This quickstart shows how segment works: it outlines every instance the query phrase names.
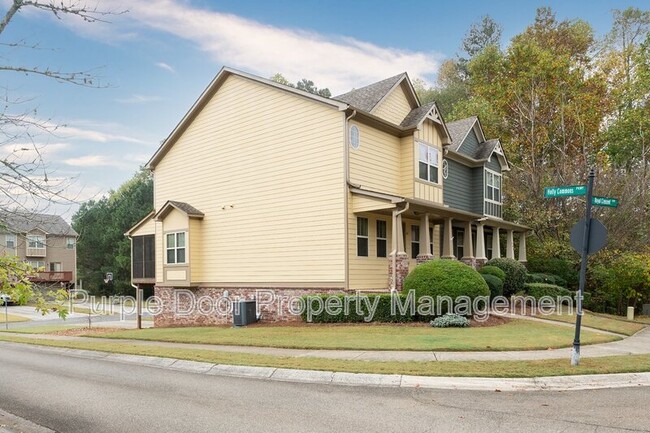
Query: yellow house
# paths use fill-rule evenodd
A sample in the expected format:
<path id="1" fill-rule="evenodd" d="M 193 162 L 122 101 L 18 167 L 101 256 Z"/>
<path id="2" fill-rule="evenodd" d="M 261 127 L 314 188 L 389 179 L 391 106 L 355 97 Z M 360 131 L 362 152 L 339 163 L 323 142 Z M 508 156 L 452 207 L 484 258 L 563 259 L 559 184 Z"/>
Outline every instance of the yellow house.
<path id="1" fill-rule="evenodd" d="M 483 131 L 475 123 L 448 128 L 434 103 L 421 105 L 406 73 L 328 99 L 230 68 L 222 69 L 146 165 L 154 174 L 154 211 L 127 233 L 132 240 L 133 283 L 155 285 L 155 293 L 163 302 L 163 313 L 155 317 L 156 326 L 225 323 L 230 319 L 216 315 L 174 313 L 187 302 L 175 292 L 188 288 L 197 298 L 210 299 L 253 297 L 258 289 L 268 289 L 278 296 L 368 290 L 379 291 L 400 290 L 404 276 L 419 262 L 438 257 L 454 258 L 462 250 L 462 260 L 473 264 L 486 261 L 486 234 L 492 234 L 491 256 L 500 256 L 500 228 L 506 233 L 506 256 L 514 258 L 514 233 L 525 234 L 527 228 L 491 215 L 445 204 L 444 185 L 449 162 L 481 167 L 489 162 L 508 165 L 500 146 L 487 153 L 484 146 L 477 149 L 486 159 L 463 155 L 464 136 L 454 143 L 452 133 L 462 134 L 465 126 L 474 134 Z M 287 320 L 287 306 L 273 304 L 263 308 L 262 319 Z M 519 235 L 520 260 L 525 261 L 525 236 Z M 468 233 L 459 247 L 459 233 Z"/>

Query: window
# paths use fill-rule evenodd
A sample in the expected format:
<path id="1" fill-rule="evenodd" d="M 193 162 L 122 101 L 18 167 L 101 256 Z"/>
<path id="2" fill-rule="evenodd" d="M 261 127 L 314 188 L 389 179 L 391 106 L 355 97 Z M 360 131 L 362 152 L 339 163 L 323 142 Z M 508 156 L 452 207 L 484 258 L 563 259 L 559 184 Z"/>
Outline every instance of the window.
<path id="1" fill-rule="evenodd" d="M 73 237 L 67 237 L 66 240 L 66 248 L 69 249 L 74 249 L 75 247 L 75 238 Z"/>
<path id="2" fill-rule="evenodd" d="M 366 257 L 368 256 L 368 218 L 358 217 L 357 220 L 357 256 Z"/>
<path id="3" fill-rule="evenodd" d="M 486 253 L 486 257 L 489 259 L 493 258 L 492 255 L 492 247 L 493 237 L 491 234 L 487 234 L 486 237 L 485 245 Z"/>
<path id="4" fill-rule="evenodd" d="M 420 243 L 419 239 L 420 237 L 420 233 L 419 226 L 415 225 L 411 225 L 411 258 L 415 258 L 419 255 L 420 247 Z"/>
<path id="5" fill-rule="evenodd" d="M 14 234 L 6 234 L 5 239 L 5 245 L 7 249 L 15 249 L 16 247 L 16 235 Z"/>
<path id="6" fill-rule="evenodd" d="M 429 181 L 434 183 L 438 183 L 438 149 L 421 143 L 419 145 L 419 171 L 418 178 Z"/>
<path id="7" fill-rule="evenodd" d="M 36 270 L 42 270 L 45 266 L 45 262 L 43 261 L 41 261 L 29 260 L 28 263 L 30 266 Z"/>
<path id="8" fill-rule="evenodd" d="M 45 248 L 45 236 L 41 235 L 27 235 L 28 248 Z"/>
<path id="9" fill-rule="evenodd" d="M 433 242 L 434 236 L 434 228 L 430 226 L 429 229 L 429 242 L 430 240 L 429 248 L 429 252 L 432 256 L 434 253 L 434 240 Z"/>
<path id="10" fill-rule="evenodd" d="M 155 235 L 145 235 L 143 236 L 134 236 L 132 239 L 133 250 L 132 248 L 132 276 L 134 279 L 149 278 L 155 278 Z"/>
<path id="11" fill-rule="evenodd" d="M 449 171 L 448 162 L 446 159 L 443 159 L 442 164 L 442 173 L 443 179 L 447 179 Z"/>
<path id="12" fill-rule="evenodd" d="M 501 218 L 501 205 L 502 201 L 501 184 L 502 177 L 498 173 L 485 169 L 485 199 L 484 214 Z"/>
<path id="13" fill-rule="evenodd" d="M 49 271 L 52 272 L 60 272 L 62 271 L 62 267 L 61 263 L 55 262 L 50 262 L 49 265 Z"/>
<path id="14" fill-rule="evenodd" d="M 358 127 L 354 125 L 353 124 L 350 128 L 349 141 L 350 139 L 350 146 L 355 150 L 359 149 L 360 145 L 360 132 Z"/>
<path id="15" fill-rule="evenodd" d="M 460 259 L 464 256 L 464 231 L 457 231 L 456 234 L 456 256 L 459 260 Z"/>
<path id="16" fill-rule="evenodd" d="M 186 232 L 177 232 L 175 233 L 168 233 L 166 236 L 166 255 L 168 264 L 181 264 L 186 262 L 186 244 L 185 240 Z"/>
<path id="17" fill-rule="evenodd" d="M 376 220 L 376 230 L 377 252 L 377 257 L 387 257 L 387 225 L 386 221 L 380 220 Z"/>

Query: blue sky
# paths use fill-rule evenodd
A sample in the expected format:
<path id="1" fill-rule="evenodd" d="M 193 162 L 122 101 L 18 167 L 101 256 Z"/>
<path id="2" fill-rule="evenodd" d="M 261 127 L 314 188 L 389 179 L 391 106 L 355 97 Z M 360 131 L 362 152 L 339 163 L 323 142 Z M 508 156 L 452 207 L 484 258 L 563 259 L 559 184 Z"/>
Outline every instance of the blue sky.
<path id="1" fill-rule="evenodd" d="M 438 67 L 444 59 L 455 56 L 468 27 L 487 13 L 504 27 L 502 45 L 532 22 L 537 6 L 552 6 L 559 19 L 584 19 L 593 26 L 598 36 L 603 36 L 611 26 L 613 8 L 647 7 L 647 1 L 486 1 L 336 1 L 332 0 L 264 1 L 153 0 L 130 2 L 114 0 L 97 2 L 100 9 L 129 12 L 107 18 L 111 23 L 86 23 L 75 17 L 56 18 L 45 12 L 26 9 L 15 17 L 1 36 L 1 43 L 20 41 L 39 45 L 38 49 L 0 48 L 3 64 L 47 67 L 69 71 L 92 70 L 104 87 L 96 89 L 57 83 L 51 80 L 3 71 L 0 80 L 10 98 L 26 99 L 18 110 L 36 109 L 37 116 L 60 126 L 54 134 L 41 134 L 33 138 L 51 168 L 52 176 L 75 179 L 69 195 L 81 200 L 100 196 L 130 178 L 140 165 L 145 163 L 221 67 L 226 65 L 267 77 L 279 71 L 293 82 L 305 77 L 337 94 L 407 70 L 411 76 L 434 82 Z M 9 152 L 23 145 L 20 141 L 0 145 L 0 151 Z M 9 5 L 9 0 L 0 0 L 3 16 Z M 64 210 L 68 218 L 74 210 L 73 206 Z"/>

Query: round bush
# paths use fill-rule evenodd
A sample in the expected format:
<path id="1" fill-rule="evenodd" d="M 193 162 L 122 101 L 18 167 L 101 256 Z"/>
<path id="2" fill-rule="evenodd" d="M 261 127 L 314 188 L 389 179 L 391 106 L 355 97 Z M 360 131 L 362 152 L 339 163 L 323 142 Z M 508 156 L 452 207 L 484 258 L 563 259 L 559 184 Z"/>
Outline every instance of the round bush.
<path id="1" fill-rule="evenodd" d="M 487 297 L 491 294 L 488 285 L 478 272 L 471 267 L 459 261 L 443 259 L 436 259 L 419 265 L 404 279 L 404 289 L 407 293 L 413 289 L 417 300 L 424 296 L 429 296 L 435 301 L 439 297 L 448 296 L 453 300 L 464 295 L 474 301 L 475 297 L 483 296 Z M 448 302 L 442 302 L 440 308 L 441 312 L 448 312 L 449 307 Z"/>
<path id="2" fill-rule="evenodd" d="M 466 318 L 457 314 L 448 313 L 436 318 L 430 322 L 430 326 L 438 328 L 459 327 L 470 327 L 470 321 Z"/>
<path id="3" fill-rule="evenodd" d="M 505 272 L 501 269 L 495 266 L 491 266 L 488 265 L 481 267 L 478 272 L 484 275 L 491 275 L 496 277 L 500 279 L 502 282 L 505 281 L 506 276 Z"/>
<path id="4" fill-rule="evenodd" d="M 494 258 L 487 262 L 487 265 L 498 267 L 505 272 L 505 277 L 503 291 L 505 296 L 509 296 L 518 292 L 524 290 L 524 285 L 526 281 L 527 271 L 525 266 L 516 260 L 507 258 Z"/>
<path id="5" fill-rule="evenodd" d="M 503 280 L 494 275 L 488 274 L 481 274 L 483 278 L 489 287 L 491 299 L 492 298 L 503 295 Z"/>

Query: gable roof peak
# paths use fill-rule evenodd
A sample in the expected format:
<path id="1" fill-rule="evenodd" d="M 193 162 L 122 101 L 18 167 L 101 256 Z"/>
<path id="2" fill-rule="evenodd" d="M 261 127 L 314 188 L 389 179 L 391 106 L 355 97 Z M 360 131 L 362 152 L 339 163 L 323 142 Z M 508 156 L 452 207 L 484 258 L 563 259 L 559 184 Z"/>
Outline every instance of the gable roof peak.
<path id="1" fill-rule="evenodd" d="M 393 89 L 404 80 L 408 80 L 410 86 L 410 80 L 406 71 L 396 75 L 368 85 L 357 89 L 354 89 L 346 93 L 331 98 L 346 103 L 365 112 L 371 112 L 386 96 Z M 416 105 L 420 105 L 415 95 Z"/>

